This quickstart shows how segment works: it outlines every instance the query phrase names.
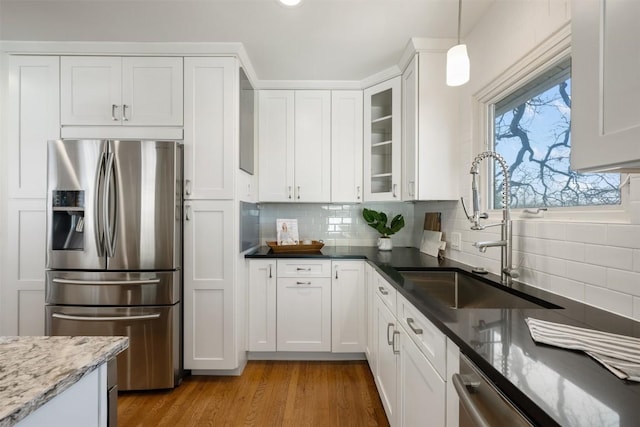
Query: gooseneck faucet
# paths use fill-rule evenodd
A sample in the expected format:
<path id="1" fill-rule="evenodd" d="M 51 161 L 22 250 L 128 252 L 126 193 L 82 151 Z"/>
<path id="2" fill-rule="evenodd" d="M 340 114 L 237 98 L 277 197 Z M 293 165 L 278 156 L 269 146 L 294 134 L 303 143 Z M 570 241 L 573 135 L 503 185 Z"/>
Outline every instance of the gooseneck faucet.
<path id="1" fill-rule="evenodd" d="M 508 166 L 504 158 L 497 153 L 492 151 L 485 151 L 476 156 L 473 161 L 470 170 L 472 177 L 472 194 L 473 212 L 471 216 L 468 213 L 462 197 L 461 200 L 466 216 L 472 224 L 471 230 L 482 230 L 489 227 L 497 226 L 501 226 L 501 240 L 476 242 L 472 245 L 477 247 L 480 252 L 484 253 L 488 247 L 501 247 L 501 281 L 503 285 L 511 286 L 513 278 L 518 278 L 519 274 L 517 270 L 513 268 L 512 261 L 512 227 L 510 215 L 510 197 L 509 188 L 510 186 Z M 493 158 L 498 162 L 502 170 L 504 179 L 502 189 L 502 210 L 503 214 L 502 221 L 491 224 L 481 224 L 479 220 L 488 218 L 488 213 L 480 213 L 479 198 L 477 179 L 480 162 L 488 158 Z"/>

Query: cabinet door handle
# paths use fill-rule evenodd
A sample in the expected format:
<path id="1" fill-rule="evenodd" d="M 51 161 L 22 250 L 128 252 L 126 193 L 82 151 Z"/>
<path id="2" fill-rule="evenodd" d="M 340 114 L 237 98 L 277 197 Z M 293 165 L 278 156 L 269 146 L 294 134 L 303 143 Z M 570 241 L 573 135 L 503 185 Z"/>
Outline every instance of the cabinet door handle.
<path id="1" fill-rule="evenodd" d="M 390 336 L 389 333 L 390 329 L 394 328 L 394 324 L 392 323 L 388 323 L 387 330 L 387 341 L 388 345 L 392 346 L 393 344 L 393 340 L 394 338 L 392 334 L 391 339 L 388 337 Z"/>
<path id="2" fill-rule="evenodd" d="M 335 279 L 338 279 L 338 266 L 336 266 L 335 269 Z"/>
<path id="3" fill-rule="evenodd" d="M 406 321 L 407 324 L 413 332 L 417 335 L 419 335 L 423 334 L 423 329 L 419 328 L 416 328 L 413 326 L 415 322 L 413 318 L 407 318 Z"/>
<path id="4" fill-rule="evenodd" d="M 300 197 L 300 188 L 302 187 L 298 186 L 297 187 L 297 198 L 299 201 Z"/>
<path id="5" fill-rule="evenodd" d="M 356 191 L 357 198 L 356 196 L 357 200 L 360 200 L 361 198 L 361 186 L 357 186 L 356 188 L 357 192 Z"/>
<path id="6" fill-rule="evenodd" d="M 382 286 L 378 288 L 381 294 L 384 295 L 388 295 L 388 291 L 383 287 Z"/>
<path id="7" fill-rule="evenodd" d="M 311 285 L 312 283 L 311 281 L 307 281 L 305 282 L 301 281 L 297 281 L 296 284 L 299 285 Z"/>
<path id="8" fill-rule="evenodd" d="M 397 193 L 396 192 L 397 188 L 397 184 L 393 184 L 392 187 L 392 195 L 395 199 L 397 197 Z"/>
<path id="9" fill-rule="evenodd" d="M 123 104 L 122 107 L 122 120 L 124 121 L 128 121 L 129 119 L 127 118 L 126 111 L 129 106 L 125 104 Z"/>
<path id="10" fill-rule="evenodd" d="M 396 336 L 398 336 L 399 338 L 400 333 L 399 331 L 395 331 L 393 332 L 392 343 L 392 349 L 394 354 L 398 354 L 400 353 L 399 349 L 396 349 Z"/>
<path id="11" fill-rule="evenodd" d="M 186 207 L 185 219 L 186 221 L 190 221 L 191 219 L 191 207 L 192 206 L 188 205 Z"/>
<path id="12" fill-rule="evenodd" d="M 291 190 L 292 192 L 292 187 L 290 186 L 288 186 L 288 199 L 292 199 L 292 195 Z"/>
<path id="13" fill-rule="evenodd" d="M 118 121 L 118 118 L 116 116 L 116 111 L 119 107 L 118 105 L 114 104 L 112 104 L 112 108 L 111 112 L 112 116 L 112 121 Z"/>
<path id="14" fill-rule="evenodd" d="M 187 179 L 186 181 L 185 179 L 185 194 L 187 195 L 191 195 L 192 190 L 191 187 L 191 180 Z"/>
<path id="15" fill-rule="evenodd" d="M 409 189 L 408 194 L 409 192 L 409 196 L 414 197 L 415 195 L 415 182 L 413 181 L 409 181 L 408 185 Z"/>
<path id="16" fill-rule="evenodd" d="M 269 264 L 269 276 L 267 277 L 272 278 L 272 264 Z"/>

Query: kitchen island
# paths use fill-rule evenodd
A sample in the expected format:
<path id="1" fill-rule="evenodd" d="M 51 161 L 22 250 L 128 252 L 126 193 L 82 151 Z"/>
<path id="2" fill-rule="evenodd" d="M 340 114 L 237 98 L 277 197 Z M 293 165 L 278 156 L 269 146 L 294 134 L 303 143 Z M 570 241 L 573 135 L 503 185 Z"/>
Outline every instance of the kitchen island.
<path id="1" fill-rule="evenodd" d="M 107 408 L 106 391 L 106 371 L 107 363 L 128 346 L 128 337 L 64 337 L 60 336 L 30 337 L 0 337 L 0 427 L 38 425 L 39 420 L 47 420 L 45 425 L 80 425 L 64 418 L 72 418 L 86 410 L 82 407 L 85 400 L 97 410 L 94 426 L 100 425 L 99 419 L 106 421 Z M 65 409 L 65 399 L 76 389 L 75 393 L 80 393 L 83 400 L 79 401 L 74 398 L 71 406 Z M 92 387 L 88 380 L 94 380 L 96 387 Z M 62 414 L 62 418 L 58 419 L 57 414 Z"/>
<path id="2" fill-rule="evenodd" d="M 499 276 L 492 274 L 481 275 L 472 273 L 471 266 L 449 260 L 442 260 L 420 253 L 418 249 L 397 247 L 390 251 L 379 251 L 374 247 L 325 247 L 320 252 L 309 254 L 275 254 L 266 247 L 260 247 L 246 258 L 299 258 L 366 259 L 393 286 L 459 348 L 461 353 L 465 355 L 536 425 L 553 426 L 636 426 L 640 417 L 640 383 L 620 380 L 595 361 L 583 353 L 534 343 L 525 321 L 527 317 L 640 338 L 640 323 L 636 321 L 521 283 L 514 283 L 511 290 L 552 304 L 555 308 L 451 308 L 431 299 L 413 282 L 402 275 L 402 271 L 450 271 L 461 272 L 501 288 Z"/>

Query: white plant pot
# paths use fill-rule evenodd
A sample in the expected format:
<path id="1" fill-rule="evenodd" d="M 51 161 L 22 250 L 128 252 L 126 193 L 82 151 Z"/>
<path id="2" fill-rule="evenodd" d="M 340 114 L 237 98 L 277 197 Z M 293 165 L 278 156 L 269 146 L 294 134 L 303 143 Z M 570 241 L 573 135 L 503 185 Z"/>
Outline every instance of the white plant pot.
<path id="1" fill-rule="evenodd" d="M 388 251 L 392 250 L 392 241 L 390 237 L 379 237 L 378 242 L 378 249 L 382 251 Z"/>

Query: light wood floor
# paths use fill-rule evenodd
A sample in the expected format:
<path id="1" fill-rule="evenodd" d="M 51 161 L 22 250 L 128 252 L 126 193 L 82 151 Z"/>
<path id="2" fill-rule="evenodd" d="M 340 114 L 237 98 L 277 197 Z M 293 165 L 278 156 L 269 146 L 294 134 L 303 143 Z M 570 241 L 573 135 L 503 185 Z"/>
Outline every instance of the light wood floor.
<path id="1" fill-rule="evenodd" d="M 370 371 L 366 361 L 328 362 L 250 361 L 241 377 L 192 376 L 185 379 L 179 387 L 171 391 L 137 392 L 121 392 L 118 399 L 118 427 L 161 426 L 294 426 L 298 427 L 333 426 L 389 426 Z"/>

